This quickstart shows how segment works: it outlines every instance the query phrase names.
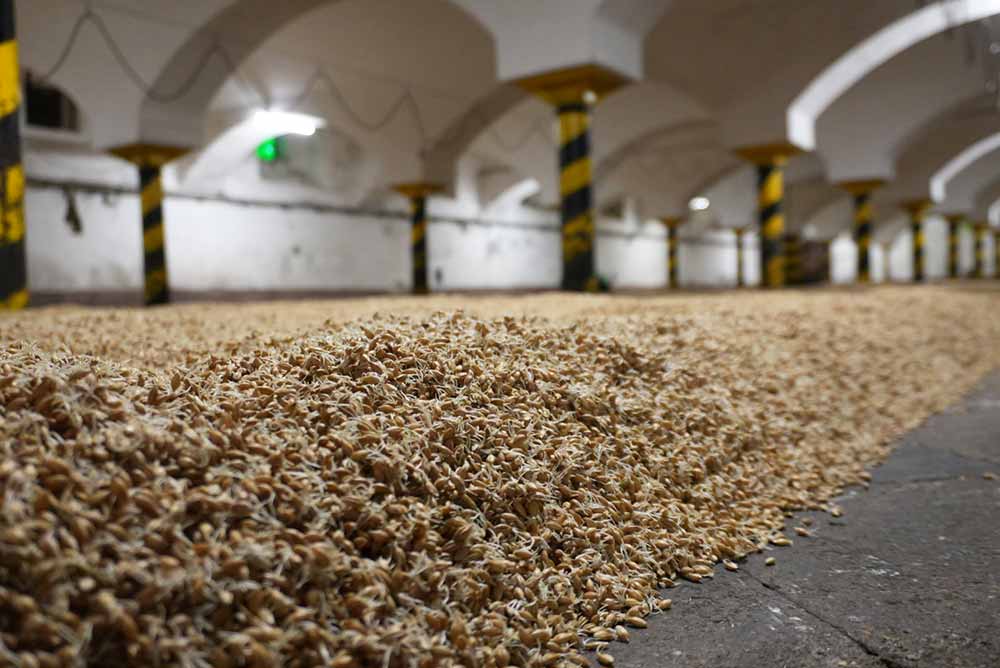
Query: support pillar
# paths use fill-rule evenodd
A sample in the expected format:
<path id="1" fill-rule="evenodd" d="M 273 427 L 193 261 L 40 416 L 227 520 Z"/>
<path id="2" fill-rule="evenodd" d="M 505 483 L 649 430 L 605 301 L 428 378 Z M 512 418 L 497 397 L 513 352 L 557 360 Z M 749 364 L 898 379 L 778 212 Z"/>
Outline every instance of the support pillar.
<path id="1" fill-rule="evenodd" d="M 111 153 L 135 165 L 139 172 L 142 230 L 143 269 L 144 273 L 144 302 L 146 306 L 167 304 L 170 300 L 169 280 L 165 249 L 162 173 L 164 165 L 188 152 L 183 148 L 150 144 L 133 144 L 112 149 Z"/>
<path id="2" fill-rule="evenodd" d="M 678 229 L 683 221 L 677 217 L 665 217 L 660 220 L 666 226 L 667 254 L 667 287 L 671 288 L 675 288 L 679 287 L 679 267 L 677 258 L 678 254 Z"/>
<path id="3" fill-rule="evenodd" d="M 978 222 L 973 225 L 974 233 L 974 265 L 973 276 L 976 278 L 986 278 L 985 261 L 985 244 L 988 227 L 987 223 L 983 222 Z"/>
<path id="4" fill-rule="evenodd" d="M 410 201 L 411 222 L 412 293 L 417 294 L 425 294 L 429 292 L 429 276 L 426 208 L 427 198 L 432 194 L 441 190 L 441 185 L 423 182 L 416 182 L 396 185 L 394 189 Z"/>
<path id="5" fill-rule="evenodd" d="M 913 282 L 922 282 L 925 278 L 924 254 L 925 242 L 923 227 L 924 217 L 931 204 L 930 200 L 924 199 L 906 201 L 901 205 L 909 213 L 912 238 Z"/>
<path id="6" fill-rule="evenodd" d="M 948 276 L 953 279 L 958 278 L 960 273 L 960 234 L 961 226 L 964 221 L 964 216 L 961 214 L 949 214 L 945 216 L 948 226 Z"/>
<path id="7" fill-rule="evenodd" d="M 872 196 L 874 191 L 885 183 L 880 180 L 862 180 L 842 183 L 839 185 L 853 196 L 854 210 L 854 216 L 853 237 L 857 247 L 857 283 L 862 284 L 867 284 L 871 282 L 871 248 L 873 228 L 873 215 Z"/>
<path id="8" fill-rule="evenodd" d="M 25 189 L 19 124 L 20 120 L 21 93 L 14 11 L 14 0 L 0 0 L 0 310 L 17 310 L 25 307 L 29 301 L 25 239 L 24 196 Z"/>
<path id="9" fill-rule="evenodd" d="M 744 248 L 744 240 L 745 228 L 734 228 L 736 255 L 736 287 L 745 287 L 744 270 L 744 260 L 743 256 Z"/>
<path id="10" fill-rule="evenodd" d="M 959 236 L 962 229 L 962 224 L 965 220 L 965 216 L 959 213 L 950 213 L 944 217 L 948 222 L 948 278 L 959 278 Z"/>
<path id="11" fill-rule="evenodd" d="M 1000 277 L 1000 229 L 993 229 L 994 253 L 994 277 Z"/>
<path id="12" fill-rule="evenodd" d="M 828 239 L 823 242 L 826 255 L 826 266 L 825 279 L 828 284 L 833 284 L 833 250 L 832 246 L 835 239 Z"/>
<path id="13" fill-rule="evenodd" d="M 746 159 L 756 164 L 758 175 L 758 213 L 759 219 L 762 286 L 768 288 L 780 288 L 786 284 L 786 257 L 784 245 L 784 215 L 782 210 L 784 189 L 783 176 L 784 168 L 789 158 L 799 150 L 789 143 L 737 149 L 737 153 Z"/>
<path id="14" fill-rule="evenodd" d="M 517 84 L 555 107 L 560 125 L 559 157 L 562 241 L 562 270 L 561 289 L 569 291 L 597 291 L 601 286 L 595 270 L 594 242 L 595 236 L 591 174 L 591 165 L 589 135 L 590 105 L 624 84 L 626 80 L 614 71 L 595 65 L 584 65 L 545 73 L 519 80 Z"/>
<path id="15" fill-rule="evenodd" d="M 891 241 L 884 241 L 880 244 L 882 251 L 883 277 L 883 283 L 890 283 L 892 282 L 890 258 L 892 243 Z"/>

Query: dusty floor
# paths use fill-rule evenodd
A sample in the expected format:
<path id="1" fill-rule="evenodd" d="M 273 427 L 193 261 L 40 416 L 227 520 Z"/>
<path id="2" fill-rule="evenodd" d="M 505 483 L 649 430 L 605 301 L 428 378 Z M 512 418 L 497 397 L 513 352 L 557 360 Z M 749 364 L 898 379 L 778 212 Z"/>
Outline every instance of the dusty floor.
<path id="1" fill-rule="evenodd" d="M 806 507 L 840 514 L 831 496 L 870 477 L 864 469 L 885 459 L 893 439 L 954 402 L 1000 362 L 1000 291 L 985 283 L 772 293 L 645 296 L 430 297 L 228 305 L 187 305 L 147 310 L 48 308 L 0 318 L 0 655 L 17 665 L 210 665 L 463 666 L 554 665 L 587 660 L 576 652 L 595 646 L 609 664 L 617 647 L 649 614 L 684 615 L 664 598 L 663 585 L 712 577 L 715 563 L 809 538 L 784 529 L 787 511 Z"/>

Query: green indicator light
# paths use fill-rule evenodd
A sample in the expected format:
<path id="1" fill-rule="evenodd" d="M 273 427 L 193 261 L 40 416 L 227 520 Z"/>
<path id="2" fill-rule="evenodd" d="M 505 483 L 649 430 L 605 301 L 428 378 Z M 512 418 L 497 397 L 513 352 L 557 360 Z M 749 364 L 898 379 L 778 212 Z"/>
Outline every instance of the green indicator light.
<path id="1" fill-rule="evenodd" d="M 257 149 L 257 157 L 263 162 L 273 162 L 278 159 L 280 153 L 277 138 L 272 138 L 260 144 Z"/>

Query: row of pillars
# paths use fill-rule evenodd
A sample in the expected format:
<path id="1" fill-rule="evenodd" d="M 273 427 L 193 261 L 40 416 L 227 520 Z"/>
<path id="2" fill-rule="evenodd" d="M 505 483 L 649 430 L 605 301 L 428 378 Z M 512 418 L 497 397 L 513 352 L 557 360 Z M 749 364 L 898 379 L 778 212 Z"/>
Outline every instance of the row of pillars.
<path id="1" fill-rule="evenodd" d="M 554 106 L 561 127 L 558 155 L 561 207 L 562 289 L 569 291 L 597 291 L 603 288 L 595 272 L 594 240 L 595 236 L 589 134 L 590 106 L 625 82 L 620 76 L 602 67 L 587 65 L 535 76 L 519 81 L 519 85 Z M 22 308 L 28 301 L 24 244 L 24 174 L 21 162 L 18 116 L 20 90 L 12 0 L 0 0 L 0 206 L 0 308 Z M 738 154 L 757 165 L 762 286 L 783 287 L 796 274 L 794 243 L 786 238 L 783 209 L 783 168 L 796 150 L 788 144 L 743 148 Z M 162 167 L 186 152 L 180 148 L 146 144 L 135 144 L 114 149 L 112 153 L 138 166 L 141 191 L 145 303 L 151 305 L 169 302 L 169 285 L 164 244 Z M 441 187 L 435 183 L 418 182 L 397 185 L 396 189 L 411 203 L 411 248 L 414 293 L 428 292 L 427 198 Z M 858 245 L 858 281 L 870 281 L 869 253 L 872 231 L 871 194 L 880 182 L 871 181 L 842 184 L 855 198 L 855 235 Z M 912 221 L 915 277 L 923 279 L 923 217 L 929 205 L 928 201 L 906 203 Z M 680 219 L 663 219 L 667 227 L 669 285 L 677 286 L 677 233 Z M 952 275 L 957 275 L 957 223 L 951 221 Z M 737 233 L 738 284 L 743 285 L 742 228 Z M 977 261 L 981 267 L 982 249 L 977 251 Z"/>
<path id="2" fill-rule="evenodd" d="M 854 239 L 858 247 L 857 270 L 857 283 L 870 283 L 870 254 L 873 213 L 871 200 L 874 191 L 884 183 L 880 181 L 861 181 L 842 184 L 854 197 Z M 925 240 L 924 225 L 927 212 L 933 204 L 930 200 L 921 198 L 902 202 L 901 206 L 908 214 L 911 233 L 913 281 L 922 281 L 926 279 L 925 260 Z M 945 216 L 948 226 L 948 277 L 959 278 L 959 234 L 962 225 L 967 222 L 963 214 L 950 214 Z M 973 224 L 974 236 L 974 261 L 973 276 L 985 277 L 985 242 L 990 229 L 986 222 L 977 222 Z M 1000 268 L 1000 231 L 993 231 L 995 252 Z"/>

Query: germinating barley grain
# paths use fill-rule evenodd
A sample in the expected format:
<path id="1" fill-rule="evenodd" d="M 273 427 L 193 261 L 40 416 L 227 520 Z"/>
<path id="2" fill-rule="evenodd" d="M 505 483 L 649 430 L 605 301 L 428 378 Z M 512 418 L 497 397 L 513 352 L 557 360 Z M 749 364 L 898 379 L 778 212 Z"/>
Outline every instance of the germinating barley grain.
<path id="1" fill-rule="evenodd" d="M 1000 361 L 1000 293 L 926 286 L 875 290 L 689 297 L 460 297 L 243 305 L 191 305 L 141 311 L 55 308 L 0 317 L 0 664 L 20 666 L 391 666 L 586 666 L 579 652 L 630 639 L 629 627 L 645 628 L 644 616 L 671 608 L 657 591 L 680 577 L 709 584 L 716 562 L 736 570 L 735 560 L 770 543 L 787 546 L 785 511 L 795 508 L 839 509 L 827 503 L 844 485 L 865 481 L 865 468 L 884 458 L 890 439 L 951 402 Z"/>

